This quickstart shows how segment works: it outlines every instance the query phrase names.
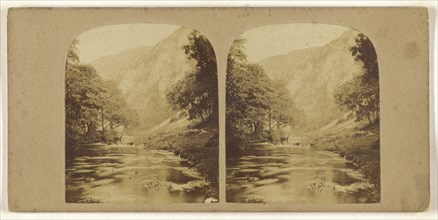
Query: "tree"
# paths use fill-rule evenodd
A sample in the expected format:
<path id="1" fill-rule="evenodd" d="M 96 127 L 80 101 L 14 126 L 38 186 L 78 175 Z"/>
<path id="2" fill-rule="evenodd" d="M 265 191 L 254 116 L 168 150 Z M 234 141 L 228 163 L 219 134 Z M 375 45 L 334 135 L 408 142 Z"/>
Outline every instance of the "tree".
<path id="1" fill-rule="evenodd" d="M 270 80 L 259 65 L 251 64 L 246 64 L 244 65 L 235 65 L 236 68 L 227 74 L 227 121 L 239 124 L 236 120 L 244 122 L 250 130 L 244 133 L 251 133 L 256 134 L 262 131 L 265 124 L 265 118 L 268 112 L 270 102 L 270 98 L 269 94 L 273 92 L 272 88 L 270 85 Z"/>
<path id="2" fill-rule="evenodd" d="M 289 90 L 285 82 L 278 80 L 272 82 L 274 90 L 273 94 L 271 96 L 271 100 L 269 114 L 269 118 L 270 124 L 269 129 L 271 137 L 271 140 L 276 142 L 278 138 L 283 138 L 287 141 L 293 128 L 297 127 L 303 124 L 304 120 L 304 116 L 303 112 L 296 107 L 293 99 Z M 286 136 L 279 134 L 281 137 L 277 137 L 273 133 L 271 125 L 271 120 L 275 122 L 277 132 L 284 127 L 289 127 L 289 130 Z"/>
<path id="3" fill-rule="evenodd" d="M 360 33 L 356 39 L 356 45 L 349 49 L 356 60 L 362 62 L 362 67 L 364 71 L 361 78 L 362 78 L 363 83 L 369 86 L 378 87 L 376 88 L 372 88 L 378 90 L 379 72 L 378 64 L 377 59 L 377 55 L 374 47 L 372 43 L 366 35 Z"/>
<path id="4" fill-rule="evenodd" d="M 374 48 L 369 38 L 360 33 L 356 39 L 356 45 L 349 49 L 356 60 L 362 63 L 362 73 L 356 76 L 350 81 L 337 88 L 334 95 L 335 100 L 337 104 L 344 107 L 351 112 L 355 114 L 356 121 L 360 121 L 364 119 L 368 120 L 369 124 L 371 124 L 379 118 L 379 71 L 377 61 L 377 56 Z"/>
<path id="5" fill-rule="evenodd" d="M 205 36 L 194 30 L 188 37 L 189 39 L 189 44 L 183 46 L 183 48 L 188 58 L 196 61 L 196 65 L 193 72 L 189 74 L 174 84 L 167 94 L 167 100 L 175 109 L 179 109 L 187 111 L 190 119 L 201 118 L 203 122 L 211 118 L 217 118 L 218 111 L 217 70 L 216 59 L 213 48 Z"/>
<path id="6" fill-rule="evenodd" d="M 285 125 L 290 124 L 290 120 L 294 115 L 294 111 L 292 111 L 295 107 L 294 102 L 290 94 L 290 91 L 286 88 L 286 84 L 282 81 L 277 80 L 272 82 L 274 90 L 273 94 L 271 96 L 270 111 L 270 115 L 272 119 L 276 121 L 277 129 Z"/>
<path id="7" fill-rule="evenodd" d="M 114 82 L 105 81 L 100 77 L 92 66 L 80 64 L 79 56 L 76 51 L 76 46 L 78 42 L 74 41 L 70 47 L 68 52 L 66 64 L 65 81 L 66 88 L 65 93 L 66 125 L 66 145 L 70 147 L 78 144 L 95 142 L 100 141 L 108 143 L 114 141 L 114 129 L 123 125 L 123 129 L 135 121 L 136 113 L 129 109 L 126 102 L 117 86 Z"/>
<path id="8" fill-rule="evenodd" d="M 226 97 L 226 126 L 227 154 L 230 156 L 240 151 L 245 144 L 252 138 L 253 141 L 273 141 L 273 124 L 275 120 L 277 124 L 277 129 L 285 125 L 292 125 L 297 111 L 295 107 L 289 91 L 284 83 L 271 80 L 260 65 L 248 63 L 244 50 L 245 38 L 237 38 L 230 49 L 227 62 Z M 267 125 L 268 131 L 265 130 Z"/>
<path id="9" fill-rule="evenodd" d="M 101 108 L 102 104 L 100 100 L 100 95 L 102 91 L 100 88 L 100 78 L 91 66 L 83 65 L 79 64 L 73 67 L 67 67 L 70 69 L 66 73 L 66 93 L 65 97 L 66 117 L 66 135 L 67 143 L 74 144 L 72 145 L 86 141 L 92 141 L 98 138 L 95 133 L 99 121 L 98 120 L 100 114 L 99 109 Z"/>
<path id="10" fill-rule="evenodd" d="M 109 142 L 120 141 L 124 131 L 129 125 L 133 124 L 133 117 L 136 117 L 136 112 L 129 108 L 126 101 L 122 95 L 121 91 L 118 87 L 116 83 L 112 81 L 103 81 L 102 87 L 103 91 L 101 97 L 102 106 L 101 109 L 101 125 L 102 141 Z M 122 126 L 123 129 L 120 135 L 117 135 L 114 129 Z M 106 134 L 106 130 L 110 131 Z"/>
<path id="11" fill-rule="evenodd" d="M 76 50 L 77 50 L 77 45 L 79 42 L 76 38 L 70 45 L 67 53 L 67 57 L 65 69 L 67 71 L 71 71 L 76 68 L 79 64 L 80 63 L 79 56 Z"/>
<path id="12" fill-rule="evenodd" d="M 67 55 L 65 70 L 65 83 L 66 85 L 65 94 L 66 126 L 66 145 L 73 145 L 79 141 L 84 129 L 79 121 L 81 117 L 80 112 L 81 107 L 79 101 L 79 95 L 75 85 L 73 84 L 77 83 L 76 77 L 77 77 L 76 73 L 78 72 L 77 68 L 79 64 L 79 58 L 76 52 L 76 46 L 78 42 L 75 39 L 69 47 Z"/>

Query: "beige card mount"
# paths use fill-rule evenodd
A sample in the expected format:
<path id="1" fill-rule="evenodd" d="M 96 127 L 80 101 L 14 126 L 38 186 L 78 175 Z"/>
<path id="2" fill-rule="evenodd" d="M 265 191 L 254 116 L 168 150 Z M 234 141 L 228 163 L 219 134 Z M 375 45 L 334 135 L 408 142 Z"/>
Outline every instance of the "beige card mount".
<path id="1" fill-rule="evenodd" d="M 429 205 L 429 26 L 427 8 L 15 8 L 8 11 L 8 198 L 11 211 L 325 211 L 424 211 Z"/>

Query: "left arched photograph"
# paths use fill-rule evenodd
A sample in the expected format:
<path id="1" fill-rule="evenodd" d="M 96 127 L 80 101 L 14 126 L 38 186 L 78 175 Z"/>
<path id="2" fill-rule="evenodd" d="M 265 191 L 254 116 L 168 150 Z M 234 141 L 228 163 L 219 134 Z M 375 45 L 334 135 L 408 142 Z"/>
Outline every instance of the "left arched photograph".
<path id="1" fill-rule="evenodd" d="M 124 24 L 105 26 L 89 30 L 80 35 L 73 41 L 68 49 L 65 69 L 65 198 L 67 203 L 213 203 L 218 201 L 218 90 L 216 57 L 211 44 L 203 34 L 195 30 L 175 25 L 149 24 Z"/>

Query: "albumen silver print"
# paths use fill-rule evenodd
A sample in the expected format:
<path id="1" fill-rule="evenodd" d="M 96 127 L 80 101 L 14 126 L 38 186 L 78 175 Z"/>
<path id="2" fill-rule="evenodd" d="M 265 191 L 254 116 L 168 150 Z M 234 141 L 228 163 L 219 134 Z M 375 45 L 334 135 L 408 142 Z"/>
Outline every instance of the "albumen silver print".
<path id="1" fill-rule="evenodd" d="M 66 150 L 66 203 L 210 203 L 218 201 L 218 138 L 217 71 L 215 55 L 211 44 L 202 34 L 194 30 L 173 25 L 137 24 L 127 24 L 98 27 L 81 34 L 70 46 L 65 70 Z"/>
<path id="2" fill-rule="evenodd" d="M 3 35 L 7 48 L 7 58 L 2 66 L 8 73 L 4 78 L 5 100 L 5 164 L 4 210 L 15 212 L 256 212 L 414 212 L 433 211 L 436 159 L 431 157 L 434 134 L 431 125 L 431 45 L 433 46 L 430 7 L 367 7 L 187 8 L 35 8 L 18 6 L 7 11 Z"/>
<path id="3" fill-rule="evenodd" d="M 380 201 L 379 76 L 379 71 L 376 53 L 370 39 L 360 32 L 341 26 L 317 24 L 285 24 L 259 27 L 245 32 L 235 40 L 228 55 L 226 92 L 227 142 L 226 202 L 249 203 L 374 203 Z"/>

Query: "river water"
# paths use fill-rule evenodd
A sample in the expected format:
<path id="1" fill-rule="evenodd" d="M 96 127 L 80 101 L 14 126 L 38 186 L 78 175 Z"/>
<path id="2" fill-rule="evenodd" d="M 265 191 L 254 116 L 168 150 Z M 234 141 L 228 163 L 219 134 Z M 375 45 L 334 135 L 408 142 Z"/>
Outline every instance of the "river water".
<path id="1" fill-rule="evenodd" d="M 288 145 L 254 144 L 247 147 L 248 150 L 243 155 L 236 159 L 227 161 L 227 202 L 284 203 L 293 203 L 297 204 L 306 203 L 362 203 L 366 201 L 366 191 L 371 186 L 358 171 L 354 169 L 354 166 L 336 153 L 323 151 L 315 151 L 308 146 Z"/>
<path id="2" fill-rule="evenodd" d="M 75 203 L 77 202 L 94 203 L 190 203 L 203 202 L 207 199 L 205 195 L 205 182 L 188 161 L 182 159 L 171 152 L 162 150 L 149 150 L 137 145 L 91 145 L 80 147 L 72 158 L 66 160 L 66 201 Z"/>

